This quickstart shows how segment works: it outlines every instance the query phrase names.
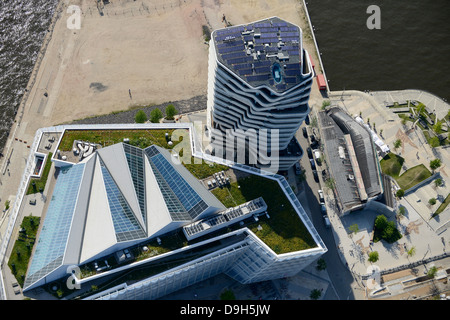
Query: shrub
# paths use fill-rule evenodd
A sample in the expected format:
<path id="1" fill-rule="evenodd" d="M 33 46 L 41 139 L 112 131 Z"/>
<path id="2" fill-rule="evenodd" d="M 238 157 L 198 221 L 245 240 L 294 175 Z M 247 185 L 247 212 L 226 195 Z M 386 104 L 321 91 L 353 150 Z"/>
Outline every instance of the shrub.
<path id="1" fill-rule="evenodd" d="M 320 271 L 321 270 L 325 270 L 327 266 L 326 263 L 326 261 L 322 258 L 320 258 L 317 262 L 317 264 L 316 269 Z"/>
<path id="2" fill-rule="evenodd" d="M 159 123 L 160 119 L 164 116 L 159 108 L 156 108 L 152 110 L 150 114 L 150 121 L 153 123 Z"/>
<path id="3" fill-rule="evenodd" d="M 169 104 L 166 108 L 165 111 L 166 115 L 166 119 L 169 120 L 173 120 L 175 115 L 177 114 L 177 111 L 174 105 L 173 104 Z"/>
<path id="4" fill-rule="evenodd" d="M 368 261 L 372 262 L 373 263 L 377 262 L 379 258 L 379 255 L 377 251 L 372 251 L 374 252 L 370 252 L 369 255 Z"/>
<path id="5" fill-rule="evenodd" d="M 430 167 L 433 171 L 439 167 L 441 166 L 441 160 L 437 158 L 438 159 L 431 160 L 430 163 Z"/>
<path id="6" fill-rule="evenodd" d="M 147 121 L 147 117 L 146 113 L 142 110 L 140 110 L 136 113 L 135 118 L 135 122 L 138 123 L 145 123 Z"/>

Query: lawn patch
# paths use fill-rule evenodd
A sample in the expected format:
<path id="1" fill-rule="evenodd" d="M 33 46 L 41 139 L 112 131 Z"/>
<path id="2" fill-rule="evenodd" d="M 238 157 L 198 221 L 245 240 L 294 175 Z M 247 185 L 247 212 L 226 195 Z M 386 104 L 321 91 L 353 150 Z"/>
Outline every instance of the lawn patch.
<path id="1" fill-rule="evenodd" d="M 433 215 L 433 217 L 439 214 L 444 211 L 450 202 L 450 195 L 449 193 L 442 204 L 441 204 Z"/>
<path id="2" fill-rule="evenodd" d="M 398 178 L 396 180 L 402 190 L 407 190 L 414 186 L 420 182 L 430 177 L 433 174 L 422 164 L 419 165 L 411 168 L 406 171 Z"/>
<path id="3" fill-rule="evenodd" d="M 407 190 L 424 180 L 431 176 L 433 174 L 422 164 L 418 165 L 407 170 L 403 174 L 399 176 L 402 166 L 404 162 L 404 158 L 401 157 L 392 153 L 388 153 L 380 162 L 382 172 L 394 178 L 402 190 Z"/>
<path id="4" fill-rule="evenodd" d="M 383 173 L 384 173 L 395 178 L 399 176 L 400 171 L 404 162 L 404 158 L 393 153 L 389 153 L 380 161 L 380 165 Z"/>
<path id="5" fill-rule="evenodd" d="M 28 216 L 23 218 L 20 231 L 17 239 L 12 250 L 11 255 L 8 262 L 8 265 L 16 278 L 20 286 L 23 287 L 24 281 L 28 266 L 28 264 L 36 238 L 36 235 L 40 221 L 39 217 Z"/>
<path id="6" fill-rule="evenodd" d="M 174 141 L 170 147 L 165 135 L 167 132 L 170 137 L 175 129 L 112 129 L 110 130 L 66 130 L 59 146 L 60 151 L 71 151 L 73 147 L 73 142 L 76 140 L 87 141 L 87 142 L 100 144 L 104 147 L 112 145 L 123 141 L 124 138 L 128 138 L 130 144 L 141 148 L 145 148 L 153 144 L 167 149 L 171 149 L 178 143 Z M 186 128 L 187 135 L 188 137 L 188 131 Z"/>
<path id="7" fill-rule="evenodd" d="M 51 157 L 52 159 L 52 153 L 50 152 L 47 157 L 46 160 L 45 166 L 42 172 L 41 178 L 32 178 L 30 181 L 27 191 L 26 195 L 33 194 L 34 194 L 38 192 L 42 192 L 45 188 L 45 187 L 50 169 L 52 164 Z"/>

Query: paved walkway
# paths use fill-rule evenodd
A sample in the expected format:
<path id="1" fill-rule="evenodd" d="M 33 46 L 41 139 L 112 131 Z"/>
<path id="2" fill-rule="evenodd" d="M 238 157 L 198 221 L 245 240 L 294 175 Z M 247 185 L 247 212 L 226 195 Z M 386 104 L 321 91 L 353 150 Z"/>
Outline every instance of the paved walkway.
<path id="1" fill-rule="evenodd" d="M 420 187 L 414 192 L 400 200 L 397 204 L 406 207 L 406 214 L 398 220 L 398 227 L 404 236 L 392 245 L 382 241 L 375 243 L 371 242 L 371 234 L 375 217 L 380 213 L 380 208 L 374 207 L 339 218 L 332 211 L 330 216 L 336 241 L 340 249 L 342 259 L 347 263 L 354 274 L 359 275 L 368 275 L 373 264 L 367 261 L 369 251 L 375 251 L 379 252 L 379 260 L 376 264 L 383 271 L 391 271 L 411 265 L 419 264 L 424 261 L 430 261 L 441 256 L 450 254 L 450 229 L 450 207 L 437 217 L 430 219 L 432 210 L 434 211 L 440 203 L 431 208 L 428 204 L 428 200 L 433 196 L 443 200 L 449 192 L 450 181 L 448 175 L 450 156 L 447 149 L 439 148 L 440 157 L 443 165 L 438 169 L 444 182 L 444 186 L 435 188 L 433 181 Z M 388 145 L 392 146 L 394 140 L 400 136 L 404 142 L 401 150 L 397 151 L 406 159 L 405 165 L 409 168 L 419 164 L 429 165 L 429 161 L 435 158 L 436 154 L 421 138 L 420 134 L 410 131 L 407 135 L 398 117 L 385 107 L 386 101 L 391 102 L 407 100 L 415 100 L 435 106 L 448 108 L 449 106 L 439 99 L 421 91 L 409 90 L 400 92 L 393 92 L 367 93 L 356 91 L 335 92 L 329 93 L 332 104 L 339 106 L 352 115 L 361 115 L 366 122 L 369 118 L 371 125 L 375 123 L 378 133 L 383 130 L 381 137 Z M 384 212 L 391 220 L 395 220 L 395 211 L 384 208 Z M 350 235 L 349 227 L 354 224 L 358 225 L 359 231 Z M 436 265 L 442 261 L 442 267 L 448 266 L 446 260 L 435 260 Z M 407 253 L 411 248 L 415 248 L 415 253 L 412 257 Z"/>

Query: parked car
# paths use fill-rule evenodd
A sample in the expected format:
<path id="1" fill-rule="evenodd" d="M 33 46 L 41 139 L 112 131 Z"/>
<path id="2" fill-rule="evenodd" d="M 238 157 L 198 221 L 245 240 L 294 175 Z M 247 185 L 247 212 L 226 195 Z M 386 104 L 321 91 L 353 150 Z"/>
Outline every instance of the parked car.
<path id="1" fill-rule="evenodd" d="M 305 127 L 302 128 L 303 135 L 306 139 L 308 137 L 307 128 Z"/>
<path id="2" fill-rule="evenodd" d="M 319 198 L 320 203 L 324 203 L 324 195 L 323 190 L 318 189 L 320 190 L 318 190 Z"/>
<path id="3" fill-rule="evenodd" d="M 316 170 L 313 170 L 314 181 L 315 180 L 316 182 L 320 182 L 319 181 L 318 175 Z"/>
<path id="4" fill-rule="evenodd" d="M 331 226 L 331 224 L 329 219 L 325 214 L 323 217 L 324 223 L 326 227 L 326 228 L 330 228 Z"/>
<path id="5" fill-rule="evenodd" d="M 295 171 L 296 175 L 300 175 L 301 173 L 301 167 L 299 163 L 297 161 L 295 164 Z"/>
<path id="6" fill-rule="evenodd" d="M 326 204 L 322 202 L 323 203 L 320 203 L 321 208 L 321 212 L 324 216 L 325 215 L 327 214 L 327 210 L 325 205 Z"/>
<path id="7" fill-rule="evenodd" d="M 305 119 L 305 122 L 308 126 L 310 123 L 310 119 L 308 114 Z"/>
<path id="8" fill-rule="evenodd" d="M 315 150 L 314 153 L 314 157 L 316 161 L 320 166 L 321 163 L 321 152 L 319 150 Z"/>
<path id="9" fill-rule="evenodd" d="M 314 159 L 310 159 L 310 162 L 312 170 L 316 170 L 316 167 Z"/>
<path id="10" fill-rule="evenodd" d="M 309 147 L 308 146 L 307 151 L 308 156 L 311 160 L 313 158 L 312 149 Z"/>
<path id="11" fill-rule="evenodd" d="M 319 142 L 317 140 L 313 140 L 315 141 L 311 143 L 310 146 L 312 149 L 316 149 L 319 148 Z"/>

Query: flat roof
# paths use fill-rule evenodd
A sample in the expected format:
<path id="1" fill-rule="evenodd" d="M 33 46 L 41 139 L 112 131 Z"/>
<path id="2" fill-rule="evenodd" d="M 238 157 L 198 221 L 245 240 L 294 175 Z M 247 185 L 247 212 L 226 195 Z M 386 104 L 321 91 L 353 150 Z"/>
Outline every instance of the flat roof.
<path id="1" fill-rule="evenodd" d="M 212 39 L 215 46 L 218 61 L 251 86 L 256 87 L 264 85 L 276 92 L 280 93 L 294 87 L 303 80 L 302 71 L 303 52 L 302 43 L 302 32 L 299 27 L 277 17 L 273 17 L 248 24 L 216 30 L 212 33 Z"/>

